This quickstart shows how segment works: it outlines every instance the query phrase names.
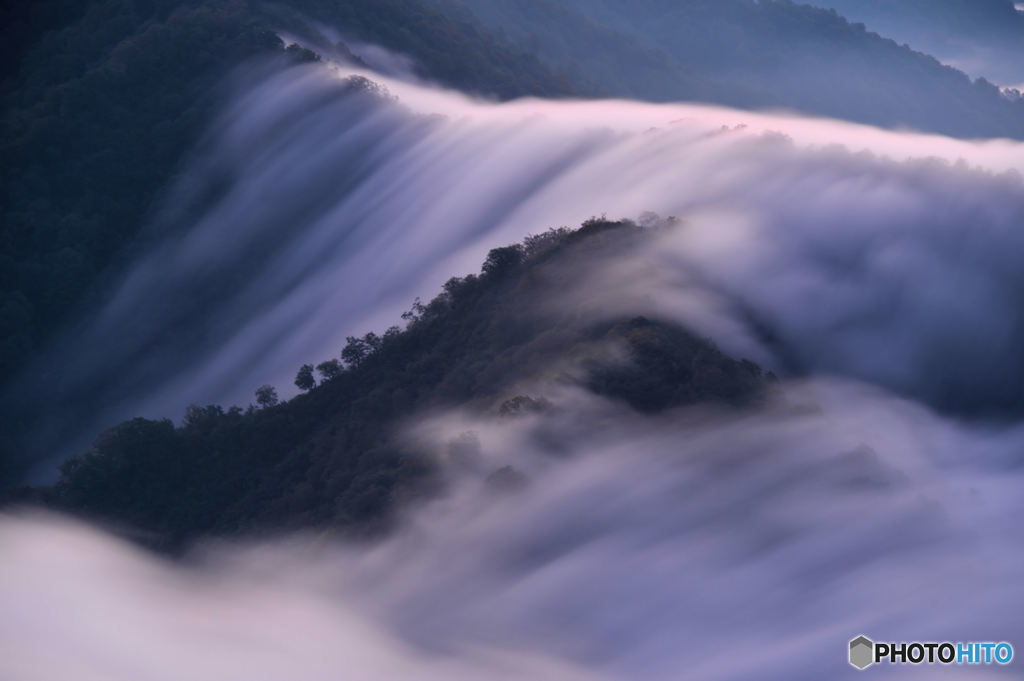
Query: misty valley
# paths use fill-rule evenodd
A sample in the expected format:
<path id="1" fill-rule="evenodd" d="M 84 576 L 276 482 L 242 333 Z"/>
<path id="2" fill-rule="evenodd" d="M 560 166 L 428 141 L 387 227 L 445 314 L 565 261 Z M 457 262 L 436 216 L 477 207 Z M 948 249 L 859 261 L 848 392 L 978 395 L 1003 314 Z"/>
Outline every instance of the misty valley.
<path id="1" fill-rule="evenodd" d="M 0 270 L 0 680 L 111 680 L 697 680 L 894 678 L 1009 679 L 1018 677 L 1024 501 L 1024 118 L 1024 17 L 1011 0 L 592 0 L 44 0 L 3 8 Z"/>

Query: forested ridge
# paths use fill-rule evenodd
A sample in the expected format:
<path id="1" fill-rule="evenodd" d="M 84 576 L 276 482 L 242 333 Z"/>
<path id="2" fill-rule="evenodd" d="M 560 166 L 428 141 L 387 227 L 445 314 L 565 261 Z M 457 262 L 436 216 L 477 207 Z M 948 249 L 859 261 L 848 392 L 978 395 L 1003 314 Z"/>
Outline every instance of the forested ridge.
<path id="1" fill-rule="evenodd" d="M 576 280 L 652 234 L 629 221 L 590 220 L 577 230 L 552 230 L 515 245 L 492 250 L 478 275 L 450 279 L 438 296 L 425 305 L 418 302 L 404 316 L 405 326 L 350 339 L 338 358 L 321 358 L 315 382 L 312 363 L 301 368 L 296 381 L 306 392 L 279 404 L 273 386 L 263 386 L 250 407 L 190 406 L 180 427 L 167 420 L 133 419 L 102 433 L 89 450 L 63 463 L 61 480 L 51 488 L 22 491 L 19 497 L 140 530 L 154 545 L 169 549 L 202 534 L 229 535 L 299 527 L 317 527 L 359 532 L 379 530 L 402 500 L 428 494 L 436 485 L 433 453 L 399 436 L 410 417 L 455 406 L 506 418 L 535 409 L 557 408 L 540 395 L 518 392 L 539 379 L 572 386 L 625 403 L 641 413 L 653 413 L 681 405 L 712 403 L 739 406 L 761 399 L 767 380 L 755 363 L 728 358 L 712 344 L 671 323 L 640 317 L 587 318 L 572 306 L 549 310 L 544 304 Z M 449 449 L 473 449 L 473 435 L 450 442 Z M 608 353 L 609 348 L 625 348 L 625 358 Z M 499 481 L 515 471 L 493 471 Z"/>

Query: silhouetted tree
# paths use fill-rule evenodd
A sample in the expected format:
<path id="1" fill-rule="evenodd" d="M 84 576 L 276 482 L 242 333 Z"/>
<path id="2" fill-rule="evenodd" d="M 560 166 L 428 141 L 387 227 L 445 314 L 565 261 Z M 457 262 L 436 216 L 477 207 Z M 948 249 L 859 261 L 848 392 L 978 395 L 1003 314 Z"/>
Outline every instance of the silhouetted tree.
<path id="1" fill-rule="evenodd" d="M 263 385 L 256 389 L 256 400 L 258 405 L 262 408 L 271 407 L 278 404 L 279 400 L 275 388 L 270 385 Z"/>
<path id="2" fill-rule="evenodd" d="M 315 381 L 313 372 L 315 368 L 310 364 L 305 364 L 299 369 L 294 382 L 297 387 L 304 391 L 308 391 L 315 387 Z"/>
<path id="3" fill-rule="evenodd" d="M 341 353 L 341 357 L 348 366 L 357 367 L 370 353 L 370 349 L 365 340 L 351 336 L 346 338 L 347 343 Z"/>
<path id="4" fill-rule="evenodd" d="M 401 314 L 402 319 L 409 323 L 413 323 L 419 320 L 422 316 L 425 310 L 425 307 L 422 303 L 420 297 L 416 297 L 409 311 L 406 311 Z"/>
<path id="5" fill-rule="evenodd" d="M 362 338 L 369 354 L 376 352 L 383 346 L 383 339 L 374 332 L 369 332 Z"/>
<path id="6" fill-rule="evenodd" d="M 320 374 L 323 381 L 327 381 L 335 378 L 341 374 L 343 370 L 341 363 L 337 359 L 332 359 L 323 362 L 317 365 L 317 370 Z"/>
<path id="7" fill-rule="evenodd" d="M 489 252 L 482 268 L 483 275 L 496 276 L 514 269 L 523 261 L 523 249 L 519 244 L 493 249 Z"/>

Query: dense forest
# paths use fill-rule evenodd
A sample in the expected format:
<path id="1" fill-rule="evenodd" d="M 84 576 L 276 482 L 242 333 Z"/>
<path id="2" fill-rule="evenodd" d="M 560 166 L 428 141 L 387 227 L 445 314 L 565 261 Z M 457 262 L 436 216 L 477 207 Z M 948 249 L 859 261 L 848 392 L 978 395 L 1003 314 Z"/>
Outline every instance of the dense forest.
<path id="1" fill-rule="evenodd" d="M 559 408 L 542 394 L 520 392 L 542 384 L 570 385 L 625 403 L 643 414 L 706 401 L 737 406 L 761 399 L 771 377 L 750 361 L 729 359 L 710 342 L 669 323 L 644 318 L 583 316 L 578 307 L 550 308 L 544 304 L 576 278 L 599 267 L 653 233 L 630 222 L 592 219 L 577 230 L 551 230 L 519 244 L 491 250 L 479 274 L 451 279 L 432 302 L 414 305 L 403 317 L 406 325 L 348 340 L 338 357 L 299 367 L 295 383 L 306 392 L 279 404 L 273 385 L 260 388 L 249 408 L 190 407 L 178 428 L 168 420 L 132 419 L 101 434 L 91 449 L 65 462 L 58 484 L 42 490 L 22 490 L 20 499 L 32 498 L 83 515 L 112 520 L 139 531 L 153 545 L 170 549 L 200 534 L 226 534 L 298 527 L 317 527 L 362 532 L 380 529 L 398 502 L 437 489 L 432 473 L 436 452 L 424 451 L 399 435 L 407 419 L 427 411 L 458 406 L 510 419 L 531 410 Z M 471 432 L 449 443 L 447 455 L 472 456 L 475 438 Z M 515 470 L 483 471 L 499 484 L 515 477 Z M 608 350 L 625 348 L 625 358 Z"/>
<path id="2" fill-rule="evenodd" d="M 604 94 L 666 101 L 683 99 L 713 102 L 746 108 L 778 107 L 888 127 L 903 127 L 963 137 L 1024 137 L 1024 104 L 1002 95 L 997 87 L 983 80 L 972 81 L 967 75 L 832 12 L 783 0 L 756 3 L 752 0 L 637 0 L 430 0 L 452 16 L 473 16 L 560 69 L 576 76 Z"/>

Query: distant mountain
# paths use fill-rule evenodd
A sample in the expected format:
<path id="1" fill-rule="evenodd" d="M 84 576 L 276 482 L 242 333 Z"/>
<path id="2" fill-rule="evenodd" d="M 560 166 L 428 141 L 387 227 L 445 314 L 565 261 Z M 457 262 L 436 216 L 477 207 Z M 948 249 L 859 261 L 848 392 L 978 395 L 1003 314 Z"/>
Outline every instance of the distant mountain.
<path id="1" fill-rule="evenodd" d="M 329 358 L 319 364 L 320 385 L 312 386 L 311 364 L 300 371 L 296 382 L 309 391 L 279 405 L 269 386 L 257 392 L 263 408 L 225 410 L 218 406 L 190 407 L 181 426 L 137 418 L 114 427 L 99 436 L 91 449 L 63 464 L 61 480 L 51 489 L 24 491 L 22 497 L 138 530 L 154 545 L 168 549 L 199 535 L 262 531 L 293 527 L 319 527 L 361 532 L 379 528 L 402 500 L 426 493 L 439 482 L 432 477 L 431 453 L 401 436 L 408 418 L 439 408 L 460 407 L 510 418 L 536 411 L 561 408 L 538 395 L 521 393 L 539 385 L 573 386 L 625 404 L 639 412 L 654 413 L 676 406 L 708 402 L 739 406 L 759 400 L 770 380 L 754 363 L 725 357 L 713 344 L 669 323 L 640 318 L 580 314 L 587 305 L 552 308 L 548 303 L 571 283 L 610 264 L 617 255 L 649 238 L 658 228 L 593 218 L 577 230 L 551 230 L 520 244 L 492 250 L 478 275 L 451 279 L 428 305 L 415 304 L 405 316 L 407 327 L 351 339 L 341 354 L 348 368 Z M 469 433 L 448 445 L 450 456 L 473 458 L 474 436 Z M 497 484 L 516 478 L 514 471 L 491 471 Z"/>
<path id="2" fill-rule="evenodd" d="M 1002 86 L 1017 86 L 1024 91 L 1024 14 L 1013 0 L 805 0 L 809 4 L 833 9 L 852 20 L 865 23 L 869 29 L 933 55 L 976 77 L 982 76 Z"/>
<path id="3" fill-rule="evenodd" d="M 783 108 L 889 127 L 904 127 L 962 137 L 1024 137 L 1024 105 L 1003 97 L 997 88 L 985 82 L 974 82 L 965 74 L 844 19 L 834 12 L 786 1 L 717 0 L 429 0 L 452 17 L 475 17 L 525 49 L 533 50 L 555 68 L 574 75 L 608 95 L 658 100 L 699 100 L 746 108 Z"/>

